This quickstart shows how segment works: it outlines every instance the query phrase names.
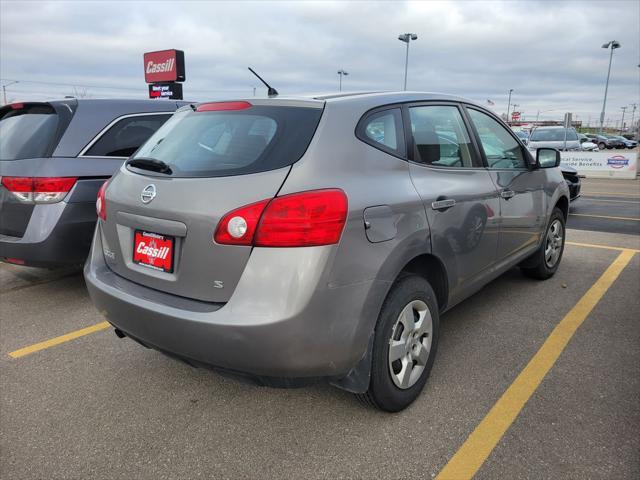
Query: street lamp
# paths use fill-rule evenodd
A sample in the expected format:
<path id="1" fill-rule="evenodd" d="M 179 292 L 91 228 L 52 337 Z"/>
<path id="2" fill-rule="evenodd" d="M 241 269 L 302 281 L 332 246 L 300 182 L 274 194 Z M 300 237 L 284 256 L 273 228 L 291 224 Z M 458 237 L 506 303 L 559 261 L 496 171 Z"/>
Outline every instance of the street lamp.
<path id="1" fill-rule="evenodd" d="M 3 96 L 3 104 L 5 105 L 7 104 L 6 91 L 6 87 L 11 85 L 19 83 L 19 81 L 12 81 L 8 83 L 3 85 L 2 84 Z"/>
<path id="2" fill-rule="evenodd" d="M 603 105 L 600 117 L 600 129 L 602 133 L 604 126 L 604 121 L 606 104 L 611 68 L 613 51 L 618 48 L 621 48 L 621 44 L 614 40 L 602 45 L 602 48 L 607 49 L 611 49 L 610 53 L 610 57 L 607 77 L 604 96 Z"/>
<path id="3" fill-rule="evenodd" d="M 350 74 L 342 69 L 341 69 L 337 72 L 339 76 L 339 91 L 343 90 L 342 89 L 342 80 L 343 76 L 347 76 Z"/>
<path id="4" fill-rule="evenodd" d="M 510 89 L 508 93 L 509 93 L 508 102 L 507 115 L 506 113 L 507 118 L 506 120 L 508 124 L 509 121 L 509 116 L 510 104 L 512 92 L 514 91 L 514 89 Z"/>
<path id="5" fill-rule="evenodd" d="M 417 34 L 410 33 L 399 34 L 398 39 L 406 44 L 405 72 L 404 77 L 404 90 L 407 91 L 407 75 L 408 67 L 409 45 L 411 40 L 415 41 L 418 37 Z"/>

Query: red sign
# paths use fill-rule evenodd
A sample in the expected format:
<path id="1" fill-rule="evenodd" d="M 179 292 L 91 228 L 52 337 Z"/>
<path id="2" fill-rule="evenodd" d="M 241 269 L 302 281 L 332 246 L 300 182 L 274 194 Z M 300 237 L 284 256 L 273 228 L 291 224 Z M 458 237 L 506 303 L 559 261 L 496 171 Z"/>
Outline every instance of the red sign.
<path id="1" fill-rule="evenodd" d="M 519 121 L 520 119 L 521 113 L 516 111 L 515 111 L 513 112 L 512 113 L 512 121 Z"/>
<path id="2" fill-rule="evenodd" d="M 144 58 L 145 80 L 148 83 L 181 81 L 185 81 L 184 52 L 179 50 L 168 50 L 144 53 Z"/>
<path id="3" fill-rule="evenodd" d="M 174 238 L 145 231 L 135 231 L 133 259 L 134 263 L 141 264 L 159 270 L 172 273 L 173 267 L 172 263 L 173 259 Z"/>

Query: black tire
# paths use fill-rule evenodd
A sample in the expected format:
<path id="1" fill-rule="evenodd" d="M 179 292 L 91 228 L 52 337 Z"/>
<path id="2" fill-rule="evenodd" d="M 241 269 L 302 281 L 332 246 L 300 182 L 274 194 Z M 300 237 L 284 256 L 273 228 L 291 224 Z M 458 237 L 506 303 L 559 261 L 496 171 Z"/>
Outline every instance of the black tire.
<path id="1" fill-rule="evenodd" d="M 604 143 L 599 143 L 598 146 L 599 150 L 604 150 L 606 148 L 606 144 Z"/>
<path id="2" fill-rule="evenodd" d="M 529 277 L 541 280 L 545 280 L 551 277 L 556 273 L 561 261 L 564 249 L 566 234 L 566 224 L 564 214 L 560 209 L 556 207 L 553 212 L 548 223 L 542 242 L 538 250 L 530 257 L 522 263 L 520 267 L 523 274 Z M 545 253 L 550 241 L 554 242 L 549 238 L 550 232 L 556 221 L 561 225 L 561 232 L 562 236 L 561 245 L 559 245 L 559 254 L 551 266 L 547 261 Z"/>
<path id="3" fill-rule="evenodd" d="M 434 292 L 429 283 L 422 277 L 415 275 L 407 275 L 399 279 L 393 286 L 383 304 L 377 321 L 373 346 L 371 374 L 369 387 L 366 393 L 356 395 L 363 403 L 388 412 L 398 412 L 410 405 L 420 394 L 429 376 L 436 353 L 439 335 L 439 320 L 437 300 Z M 390 341 L 394 330 L 398 327 L 397 323 L 400 314 L 410 303 L 415 301 L 422 302 L 427 308 L 431 316 L 431 342 L 426 363 L 419 378 L 413 385 L 403 389 L 396 385 L 392 377 L 389 356 Z"/>

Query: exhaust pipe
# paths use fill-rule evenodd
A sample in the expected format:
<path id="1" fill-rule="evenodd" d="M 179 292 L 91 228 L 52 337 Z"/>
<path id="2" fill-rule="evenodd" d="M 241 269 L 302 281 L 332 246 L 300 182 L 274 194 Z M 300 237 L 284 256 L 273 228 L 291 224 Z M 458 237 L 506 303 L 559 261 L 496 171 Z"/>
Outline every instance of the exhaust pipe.
<path id="1" fill-rule="evenodd" d="M 126 337 L 126 334 L 119 329 L 118 328 L 114 328 L 114 333 L 115 333 L 117 337 L 121 339 Z"/>

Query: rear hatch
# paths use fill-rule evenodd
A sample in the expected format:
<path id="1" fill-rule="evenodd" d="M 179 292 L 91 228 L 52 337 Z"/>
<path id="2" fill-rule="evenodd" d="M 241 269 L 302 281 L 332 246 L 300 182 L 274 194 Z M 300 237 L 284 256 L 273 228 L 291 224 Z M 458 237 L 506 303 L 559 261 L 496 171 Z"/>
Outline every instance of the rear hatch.
<path id="1" fill-rule="evenodd" d="M 302 157 L 312 139 L 322 113 L 323 103 L 314 101 L 284 102 L 267 100 L 254 102 L 219 102 L 181 109 L 149 139 L 108 184 L 105 194 L 105 219 L 101 220 L 105 261 L 114 272 L 130 280 L 167 293 L 209 302 L 226 302 L 230 298 L 251 254 L 252 246 L 220 244 L 214 241 L 214 234 L 219 221 L 228 213 L 238 208 L 275 197 L 285 180 L 291 165 Z"/>
<path id="2" fill-rule="evenodd" d="M 31 177 L 36 176 L 40 166 L 49 159 L 70 122 L 77 104 L 75 100 L 62 103 L 38 103 L 34 102 L 10 104 L 0 108 L 0 176 Z M 0 184 L 0 234 L 15 237 L 22 237 L 25 231 L 34 208 L 34 203 L 20 198 L 7 189 L 6 181 Z"/>

